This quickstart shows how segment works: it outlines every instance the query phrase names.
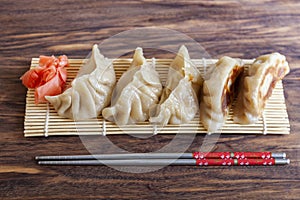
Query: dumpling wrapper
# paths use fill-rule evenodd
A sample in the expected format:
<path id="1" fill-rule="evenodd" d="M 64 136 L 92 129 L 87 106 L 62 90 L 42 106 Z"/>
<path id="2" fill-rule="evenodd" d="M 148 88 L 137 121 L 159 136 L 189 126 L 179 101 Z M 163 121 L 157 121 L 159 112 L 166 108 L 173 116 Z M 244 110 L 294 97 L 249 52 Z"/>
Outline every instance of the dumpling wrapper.
<path id="1" fill-rule="evenodd" d="M 192 65 L 189 54 L 187 48 L 183 45 L 179 50 L 177 55 L 171 64 L 169 69 L 167 82 L 165 87 L 160 101 L 160 105 L 157 106 L 153 116 L 148 120 L 152 123 L 163 125 L 169 124 L 182 124 L 187 123 L 192 120 L 195 116 L 199 109 L 198 96 L 199 91 L 203 81 L 199 72 L 196 67 Z"/>
<path id="2" fill-rule="evenodd" d="M 98 45 L 94 45 L 92 49 L 92 53 L 89 59 L 78 73 L 75 79 L 71 82 L 71 87 L 61 94 L 56 96 L 47 96 L 46 99 L 52 104 L 59 115 L 65 117 L 76 120 L 81 120 L 93 118 L 97 117 L 101 112 L 103 108 L 109 105 L 111 97 L 112 92 L 116 82 L 116 78 L 114 69 L 112 63 L 100 53 Z"/>
<path id="3" fill-rule="evenodd" d="M 103 109 L 102 114 L 105 119 L 112 121 L 119 125 L 123 125 L 130 124 L 138 122 L 143 122 L 149 119 L 149 109 L 158 103 L 162 90 L 162 85 L 158 74 L 155 70 L 155 66 L 147 63 L 143 55 L 142 48 L 137 48 L 135 51 L 132 63 L 130 67 L 121 77 L 116 86 L 114 90 L 113 95 L 111 102 L 111 106 Z"/>
<path id="4" fill-rule="evenodd" d="M 203 125 L 209 133 L 213 133 L 222 127 L 227 117 L 230 106 L 233 99 L 234 89 L 234 84 L 243 71 L 243 65 L 241 59 L 235 59 L 225 56 L 217 62 L 215 67 L 210 75 L 209 79 L 205 80 L 203 84 L 203 90 L 202 99 L 200 105 L 200 119 Z"/>
<path id="5" fill-rule="evenodd" d="M 241 124 L 251 124 L 256 123 L 261 116 L 265 106 L 266 102 L 272 94 L 272 92 L 275 87 L 277 82 L 282 79 L 289 73 L 289 66 L 286 60 L 285 56 L 278 53 L 273 53 L 271 54 L 263 55 L 257 58 L 251 66 L 249 66 L 248 74 L 243 78 L 240 91 L 237 100 L 236 105 L 234 109 L 234 121 Z"/>

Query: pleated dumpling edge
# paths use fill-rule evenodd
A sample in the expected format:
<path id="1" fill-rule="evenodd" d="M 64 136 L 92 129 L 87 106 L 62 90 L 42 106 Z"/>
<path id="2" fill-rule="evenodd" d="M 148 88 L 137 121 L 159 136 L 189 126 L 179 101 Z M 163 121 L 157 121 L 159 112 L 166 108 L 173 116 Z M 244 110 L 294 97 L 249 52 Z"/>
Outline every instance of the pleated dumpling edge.
<path id="1" fill-rule="evenodd" d="M 168 78 L 161 98 L 160 103 L 152 113 L 152 115 L 149 121 L 153 123 L 161 125 L 174 124 L 181 124 L 190 122 L 195 116 L 199 109 L 199 104 L 198 98 L 200 89 L 202 85 L 203 80 L 198 70 L 191 61 L 187 48 L 183 44 L 180 48 L 176 56 L 173 61 L 170 65 L 168 74 Z"/>
<path id="2" fill-rule="evenodd" d="M 147 63 L 145 58 L 144 58 L 142 49 L 138 47 L 135 51 L 131 65 L 127 71 L 123 73 L 114 90 L 112 99 L 110 107 L 105 108 L 102 112 L 103 117 L 107 120 L 112 121 L 119 125 L 123 125 L 135 123 L 139 122 L 143 122 L 149 119 L 149 109 L 158 103 L 162 90 L 162 85 L 158 74 L 155 69 L 155 64 Z"/>
<path id="3" fill-rule="evenodd" d="M 111 97 L 112 92 L 116 82 L 116 78 L 114 69 L 112 63 L 100 53 L 98 45 L 93 45 L 92 52 L 91 56 L 78 73 L 75 79 L 71 82 L 71 87 L 66 90 L 62 94 L 54 96 L 47 96 L 46 98 L 53 106 L 59 115 L 68 118 L 76 120 L 81 120 L 93 118 L 97 117 L 101 112 L 103 108 L 109 105 Z"/>

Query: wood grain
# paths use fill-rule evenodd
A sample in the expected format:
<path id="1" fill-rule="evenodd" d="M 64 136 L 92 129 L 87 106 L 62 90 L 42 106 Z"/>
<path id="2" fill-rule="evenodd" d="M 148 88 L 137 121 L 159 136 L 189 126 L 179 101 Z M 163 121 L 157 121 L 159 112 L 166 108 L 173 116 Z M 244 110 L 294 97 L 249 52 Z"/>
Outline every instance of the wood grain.
<path id="1" fill-rule="evenodd" d="M 277 1 L 273 0 L 253 1 L 153 1 L 102 1 L 90 0 L 76 1 L 70 0 L 14 1 L 2 0 L 0 10 L 1 35 L 0 40 L 0 85 L 0 199 L 128 199 L 200 199 L 298 199 L 300 191 L 300 122 L 299 114 L 300 82 L 300 35 L 300 2 L 295 0 Z M 81 58 L 87 55 L 93 43 L 98 43 L 120 32 L 134 28 L 148 26 L 170 28 L 186 34 L 199 42 L 212 57 L 218 58 L 224 55 L 246 58 L 254 58 L 261 54 L 277 51 L 287 56 L 292 72 L 284 79 L 285 96 L 291 127 L 291 134 L 283 136 L 221 135 L 213 150 L 218 151 L 285 151 L 291 160 L 291 164 L 287 166 L 263 167 L 237 167 L 233 168 L 219 167 L 202 168 L 169 166 L 154 172 L 137 174 L 121 172 L 109 167 L 75 166 L 38 166 L 33 159 L 36 155 L 55 154 L 88 154 L 79 137 L 23 138 L 23 129 L 26 89 L 21 84 L 19 78 L 29 67 L 31 58 L 41 54 L 52 55 L 67 54 L 74 58 Z M 125 136 L 108 136 L 110 140 L 119 147 L 132 152 L 148 152 L 156 150 L 169 143 L 173 136 L 160 135 L 146 139 Z M 197 151 L 204 140 L 204 135 L 197 135 L 188 151 Z M 148 50 L 146 56 L 156 56 L 157 51 Z"/>

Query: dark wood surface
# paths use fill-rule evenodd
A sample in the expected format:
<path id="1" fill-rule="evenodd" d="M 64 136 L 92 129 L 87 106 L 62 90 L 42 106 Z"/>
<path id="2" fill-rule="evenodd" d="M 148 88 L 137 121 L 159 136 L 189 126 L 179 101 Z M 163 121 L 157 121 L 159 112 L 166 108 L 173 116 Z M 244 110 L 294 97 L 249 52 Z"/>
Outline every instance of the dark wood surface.
<path id="1" fill-rule="evenodd" d="M 75 1 L 71 0 L 49 1 L 19 1 L 1 0 L 0 15 L 0 69 L 0 199 L 94 199 L 222 199 L 300 199 L 300 108 L 299 104 L 300 94 L 299 80 L 300 60 L 300 1 L 277 1 L 273 0 L 255 1 L 155 1 Z M 265 53 L 277 51 L 285 55 L 290 63 L 291 71 L 284 81 L 285 96 L 291 127 L 291 135 L 222 135 L 214 147 L 214 151 L 285 151 L 291 160 L 291 164 L 287 166 L 261 167 L 208 167 L 210 168 L 168 166 L 154 172 L 146 173 L 126 173 L 104 166 L 38 166 L 33 159 L 35 155 L 84 154 L 88 153 L 79 137 L 24 138 L 23 133 L 26 88 L 22 86 L 19 77 L 29 68 L 31 57 L 37 57 L 41 54 L 50 55 L 66 54 L 73 58 L 82 58 L 87 55 L 92 45 L 123 31 L 136 27 L 146 27 L 148 26 L 170 28 L 186 34 L 200 43 L 212 57 L 216 58 L 225 55 L 247 58 L 253 58 Z M 120 147 L 133 152 L 148 152 L 158 149 L 171 141 L 172 136 L 161 135 L 145 139 L 138 139 L 126 136 L 109 136 L 110 140 Z M 204 135 L 198 135 L 187 151 L 197 151 L 202 144 Z"/>

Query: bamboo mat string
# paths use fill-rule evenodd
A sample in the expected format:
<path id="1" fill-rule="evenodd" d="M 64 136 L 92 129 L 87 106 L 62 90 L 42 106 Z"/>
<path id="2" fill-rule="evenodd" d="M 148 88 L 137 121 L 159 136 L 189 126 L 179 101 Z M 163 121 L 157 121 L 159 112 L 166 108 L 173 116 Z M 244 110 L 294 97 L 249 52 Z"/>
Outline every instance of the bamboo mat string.
<path id="1" fill-rule="evenodd" d="M 153 135 L 157 135 L 157 126 L 155 123 L 153 126 Z M 152 63 L 152 67 L 156 68 L 156 59 L 153 57 L 151 61 Z"/>
<path id="2" fill-rule="evenodd" d="M 203 56 L 202 60 L 203 68 L 204 77 L 206 74 L 206 69 L 207 65 L 206 60 Z"/>
<path id="3" fill-rule="evenodd" d="M 47 104 L 47 106 L 45 118 L 44 134 L 45 137 L 48 137 L 48 131 L 49 117 L 49 111 L 50 111 L 49 107 L 49 103 L 47 102 L 46 106 Z"/>
<path id="4" fill-rule="evenodd" d="M 263 129 L 263 135 L 267 135 L 267 125 L 265 117 L 265 111 L 263 111 L 262 114 Z"/>
<path id="5" fill-rule="evenodd" d="M 151 59 L 152 67 L 155 68 L 156 68 L 156 59 L 154 57 Z"/>
<path id="6" fill-rule="evenodd" d="M 103 119 L 102 128 L 102 135 L 105 136 L 106 136 L 106 121 L 107 120 Z"/>
<path id="7" fill-rule="evenodd" d="M 153 135 L 157 135 L 157 125 L 155 123 L 153 126 Z"/>

